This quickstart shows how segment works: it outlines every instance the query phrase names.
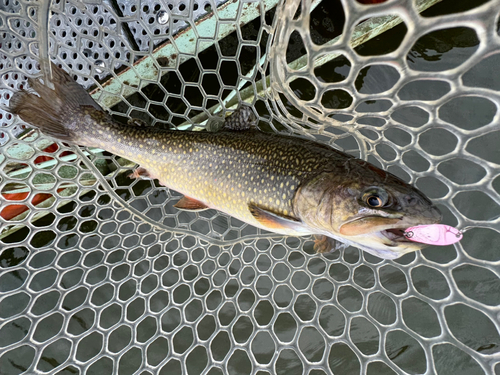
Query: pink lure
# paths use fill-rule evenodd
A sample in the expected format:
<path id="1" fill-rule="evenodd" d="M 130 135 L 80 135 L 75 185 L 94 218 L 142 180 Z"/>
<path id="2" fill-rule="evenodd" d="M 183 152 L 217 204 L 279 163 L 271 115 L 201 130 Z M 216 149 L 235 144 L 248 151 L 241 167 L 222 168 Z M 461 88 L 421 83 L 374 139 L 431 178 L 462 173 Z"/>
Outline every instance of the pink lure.
<path id="1" fill-rule="evenodd" d="M 433 245 L 444 246 L 456 243 L 462 239 L 463 235 L 458 229 L 447 225 L 439 224 L 435 224 L 431 225 L 423 225 L 407 228 L 404 234 L 407 239 L 411 241 Z"/>

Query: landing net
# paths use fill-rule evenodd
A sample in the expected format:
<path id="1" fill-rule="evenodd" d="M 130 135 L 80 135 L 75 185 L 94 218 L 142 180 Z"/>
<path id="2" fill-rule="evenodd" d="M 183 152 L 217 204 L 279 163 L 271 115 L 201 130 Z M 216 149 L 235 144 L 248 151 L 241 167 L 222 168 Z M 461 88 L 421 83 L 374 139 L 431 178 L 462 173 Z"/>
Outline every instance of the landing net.
<path id="1" fill-rule="evenodd" d="M 0 108 L 0 374 L 10 374 L 359 374 L 500 374 L 500 125 L 500 50 L 499 17 L 500 1 L 397 0 L 374 4 L 362 0 L 287 1 L 137 0 L 39 2 L 0 0 L 0 105 L 6 106 L 14 92 L 26 86 L 26 78 L 39 75 L 38 57 L 49 56 L 64 67 L 120 122 L 133 117 L 147 126 L 203 129 L 211 120 L 219 120 L 244 100 L 256 108 L 262 130 L 299 134 L 329 144 L 382 167 L 414 184 L 441 207 L 445 223 L 466 231 L 462 243 L 442 248 L 433 247 L 388 262 L 351 248 L 327 255 L 314 255 L 312 238 L 282 237 L 262 231 L 214 210 L 188 214 L 174 207 L 180 196 L 152 181 L 130 180 L 127 176 L 135 165 L 102 150 L 75 147 L 47 138 Z"/>

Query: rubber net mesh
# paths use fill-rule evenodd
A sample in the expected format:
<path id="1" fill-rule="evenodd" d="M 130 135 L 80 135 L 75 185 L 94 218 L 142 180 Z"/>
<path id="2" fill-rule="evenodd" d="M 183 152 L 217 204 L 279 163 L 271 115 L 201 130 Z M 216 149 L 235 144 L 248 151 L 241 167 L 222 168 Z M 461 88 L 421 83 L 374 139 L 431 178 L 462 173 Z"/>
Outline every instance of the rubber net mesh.
<path id="1" fill-rule="evenodd" d="M 315 255 L 311 238 L 282 237 L 259 230 L 213 210 L 190 214 L 173 208 L 180 195 L 151 181 L 134 181 L 127 177 L 135 165 L 101 150 L 76 147 L 57 142 L 27 127 L 5 111 L 0 109 L 0 373 L 101 374 L 435 374 L 500 374 L 500 269 L 500 126 L 500 39 L 498 28 L 500 1 L 389 1 L 375 5 L 352 0 L 307 2 L 180 0 L 54 1 L 50 3 L 0 0 L 0 104 L 7 105 L 13 92 L 26 86 L 26 77 L 39 75 L 38 56 L 49 56 L 77 79 L 119 122 L 134 118 L 148 126 L 202 129 L 208 121 L 220 119 L 243 100 L 253 105 L 264 131 L 294 132 L 324 142 L 374 163 L 415 184 L 440 206 L 446 223 L 467 231 L 461 244 L 429 249 L 386 262 L 352 248 L 325 255 Z"/>

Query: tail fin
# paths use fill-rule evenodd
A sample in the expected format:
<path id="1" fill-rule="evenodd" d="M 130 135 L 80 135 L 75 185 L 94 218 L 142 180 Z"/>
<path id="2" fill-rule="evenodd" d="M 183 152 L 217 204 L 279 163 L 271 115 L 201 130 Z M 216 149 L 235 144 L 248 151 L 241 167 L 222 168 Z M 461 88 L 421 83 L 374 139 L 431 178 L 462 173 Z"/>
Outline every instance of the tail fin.
<path id="1" fill-rule="evenodd" d="M 91 96 L 62 69 L 51 63 L 54 89 L 54 91 L 37 79 L 28 79 L 29 85 L 39 96 L 25 90 L 20 91 L 15 93 L 11 99 L 9 105 L 9 111 L 14 114 L 18 115 L 22 120 L 40 129 L 43 133 L 58 139 L 66 141 L 71 141 L 73 137 L 67 123 L 71 120 L 71 116 L 77 114 L 82 111 L 82 107 L 86 106 L 90 106 L 102 111 L 101 107 L 93 100 Z"/>

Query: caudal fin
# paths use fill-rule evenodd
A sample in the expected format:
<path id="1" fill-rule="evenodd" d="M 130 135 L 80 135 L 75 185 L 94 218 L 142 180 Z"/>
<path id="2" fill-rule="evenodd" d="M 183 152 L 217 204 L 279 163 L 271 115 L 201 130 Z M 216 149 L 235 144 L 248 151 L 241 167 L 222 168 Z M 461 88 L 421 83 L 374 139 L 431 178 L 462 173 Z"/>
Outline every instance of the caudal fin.
<path id="1" fill-rule="evenodd" d="M 62 69 L 51 63 L 52 69 L 52 81 L 54 89 L 49 88 L 38 79 L 28 79 L 29 86 L 39 95 L 23 90 L 15 93 L 9 103 L 9 110 L 12 114 L 16 114 L 24 121 L 38 128 L 45 134 L 64 141 L 72 141 L 74 137 L 68 125 L 73 120 L 71 116 L 76 116 L 81 113 L 82 107 L 89 106 L 102 111 L 101 107 L 93 100 L 91 96 Z"/>

